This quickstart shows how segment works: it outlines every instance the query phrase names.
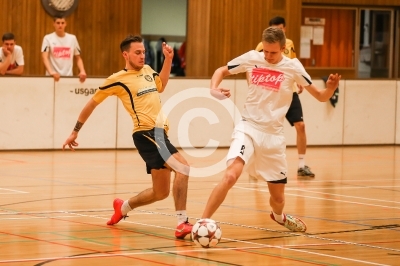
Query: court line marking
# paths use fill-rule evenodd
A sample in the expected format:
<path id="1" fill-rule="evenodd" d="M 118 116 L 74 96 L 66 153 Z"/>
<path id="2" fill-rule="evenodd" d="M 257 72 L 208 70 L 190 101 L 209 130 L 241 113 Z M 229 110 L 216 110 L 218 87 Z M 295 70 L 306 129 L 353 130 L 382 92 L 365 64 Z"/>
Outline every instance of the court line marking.
<path id="1" fill-rule="evenodd" d="M 88 217 L 92 218 L 93 217 L 105 220 L 109 218 L 109 215 L 96 215 L 92 216 L 84 215 L 74 212 L 79 211 L 95 212 L 98 211 L 113 211 L 110 209 L 89 209 L 91 210 L 59 211 L 49 211 L 37 212 L 17 213 L 20 214 L 30 215 L 39 214 L 43 214 L 48 213 L 46 214 L 57 213 L 70 213 L 74 215 L 47 216 L 39 217 L 32 216 L 24 218 L 18 218 L 22 220 L 40 219 L 44 219 L 67 218 L 76 218 L 77 216 Z M 173 214 L 161 213 L 155 213 L 151 211 L 141 210 L 133 210 L 139 213 L 130 213 L 130 215 L 153 215 L 155 214 L 167 216 L 172 216 L 177 217 Z M 284 245 L 286 247 L 292 247 L 313 246 L 339 245 L 347 244 L 345 243 L 318 243 L 318 244 Z M 276 230 L 263 228 L 258 228 L 264 231 L 268 231 L 281 233 L 286 234 L 294 234 L 294 236 L 304 236 L 301 234 L 294 233 L 288 232 L 284 232 Z M 226 223 L 217 221 L 222 224 L 227 224 L 235 226 L 246 227 L 252 229 L 257 229 L 256 227 L 244 225 Z M 163 229 L 172 230 L 176 229 L 168 227 L 163 227 L 157 226 Z M 156 227 L 156 225 L 142 224 L 141 225 Z M 128 221 L 123 222 L 131 223 L 140 224 L 140 223 Z M 391 242 L 381 242 L 379 243 L 393 243 Z M 6 220 L 9 218 L 0 219 L 1 220 Z M 189 217 L 195 219 L 199 218 Z M 368 245 L 366 244 L 360 243 L 363 245 Z M 370 247 L 375 247 L 374 245 Z M 395 251 L 394 249 L 390 251 Z"/>
<path id="2" fill-rule="evenodd" d="M 296 236 L 300 236 L 314 239 L 350 245 L 379 249 L 387 250 L 396 252 L 400 252 L 400 250 L 390 248 L 386 248 L 382 247 L 359 243 L 346 241 L 332 239 L 316 236 L 289 232 L 285 232 L 264 228 L 237 224 L 218 221 L 218 223 L 248 228 L 280 233 Z M 259 244 L 254 242 L 247 242 L 255 245 L 263 245 L 263 247 L 277 247 L 290 250 L 295 251 L 317 255 L 321 254 L 319 253 L 295 249 L 285 248 L 282 246 L 272 246 L 263 244 Z M 136 224 L 141 225 L 171 230 L 175 231 L 175 229 L 167 227 L 135 222 L 125 220 L 124 223 Z M 172 216 L 176 217 L 176 214 L 168 214 L 159 212 L 155 212 L 143 210 L 132 210 L 142 212 L 167 216 Z M 70 214 L 75 214 L 79 216 L 94 218 L 99 218 L 104 220 L 109 219 L 101 217 L 90 215 L 80 214 L 68 212 Z M 343 258 L 345 261 L 350 258 L 340 257 L 324 254 L 324 256 L 335 258 Z M 377 265 L 386 265 L 384 264 L 377 264 L 370 262 L 365 261 L 366 264 Z M 188 218 L 199 220 L 200 218 L 193 217 Z M 233 240 L 237 242 L 240 242 L 240 240 Z M 303 245 L 296 245 L 301 247 Z M 227 239 L 226 237 L 221 239 Z M 363 262 L 362 260 L 357 262 Z"/>
<path id="3" fill-rule="evenodd" d="M 101 209 L 78 209 L 66 211 L 65 210 L 51 211 L 40 211 L 22 212 L 10 211 L 6 213 L 0 213 L 0 214 L 13 215 L 22 215 L 47 214 L 57 213 L 76 212 L 101 212 L 105 211 L 109 212 L 113 210 L 111 209 L 103 209 L 99 208 Z M 49 218 L 48 216 L 47 218 Z"/>
<path id="4" fill-rule="evenodd" d="M 286 191 L 290 190 L 291 191 L 299 191 L 313 193 L 318 194 L 322 194 L 335 196 L 351 198 L 361 199 L 373 201 L 386 202 L 391 203 L 400 204 L 400 202 L 396 201 L 380 200 L 381 199 L 368 198 L 353 196 L 349 196 L 347 195 L 330 193 L 313 191 L 307 189 L 289 188 L 284 190 L 286 190 Z M 268 192 L 270 191 L 263 190 L 262 191 Z M 386 186 L 389 187 L 394 187 L 392 186 Z M 331 188 L 325 188 L 328 189 L 333 189 Z M 356 188 L 358 187 L 354 187 L 352 188 Z M 363 188 L 365 187 L 360 187 Z M 254 189 L 256 189 L 255 187 Z"/>
<path id="5" fill-rule="evenodd" d="M 21 217 L 15 218 L 17 217 L 5 218 L 0 218 L 0 220 L 25 220 L 40 219 L 57 218 L 72 218 L 77 217 L 73 215 L 67 216 L 67 215 L 65 216 L 58 216 L 44 217 L 46 216 L 40 217 Z"/>
<path id="6" fill-rule="evenodd" d="M 105 254 L 85 255 L 69 257 L 51 257 L 26 259 L 8 260 L 0 260 L 0 263 L 26 262 L 39 261 L 69 260 L 90 258 L 113 257 L 118 257 L 125 256 L 123 257 L 138 255 L 168 254 L 180 254 L 196 252 L 222 251 L 224 252 L 228 251 L 237 250 L 247 250 L 269 248 L 273 248 L 282 249 L 317 255 L 322 255 L 328 257 L 340 259 L 372 265 L 385 266 L 391 266 L 387 264 L 381 264 L 370 262 L 341 257 L 322 254 L 320 253 L 312 252 L 280 247 L 282 246 L 275 246 L 259 244 L 258 248 L 253 246 L 248 247 L 232 248 L 212 248 L 212 250 L 205 249 L 203 248 L 199 249 L 195 249 L 175 251 L 160 251 L 138 252 L 131 252 L 116 254 Z M 250 242 L 250 244 L 258 244 L 256 243 Z M 236 241 L 239 242 L 246 242 L 244 241 Z"/>
<path id="7" fill-rule="evenodd" d="M 86 255 L 70 257 L 61 257 L 39 258 L 26 259 L 8 260 L 0 260 L 0 263 L 25 262 L 38 261 L 59 260 L 78 259 L 89 258 L 112 257 L 140 255 L 165 254 L 178 254 L 192 252 L 208 252 L 208 249 L 200 248 L 202 249 L 195 249 L 175 251 L 161 251 L 139 252 L 132 252 L 117 254 L 102 254 Z M 253 245 L 249 247 L 221 248 L 213 248 L 209 251 L 223 251 L 223 252 L 235 250 L 244 250 L 255 249 L 272 248 L 286 250 L 296 252 L 309 254 L 326 257 L 367 264 L 372 265 L 387 266 L 387 264 L 380 264 L 372 262 L 359 260 L 343 257 L 330 255 L 321 253 L 302 250 L 289 248 L 282 246 L 276 246 L 247 241 L 237 240 L 238 239 L 221 238 L 225 240 Z M 123 221 L 127 223 L 135 224 L 171 230 L 175 230 L 175 229 L 167 227 L 135 222 L 129 221 Z M 69 213 L 82 217 L 99 218 L 104 220 L 108 218 L 99 217 L 94 215 L 85 215 L 74 213 Z M 301 247 L 302 245 L 296 245 Z"/>
<path id="8" fill-rule="evenodd" d="M 0 192 L 0 194 L 20 194 L 29 193 L 29 192 L 17 190 L 2 188 L 0 188 L 0 190 L 12 191 L 11 192 L 11 193 L 4 193 Z M 13 191 L 15 193 L 12 193 Z"/>
<path id="9" fill-rule="evenodd" d="M 176 252 L 166 251 L 162 251 L 157 253 L 161 254 L 170 255 L 172 254 L 170 253 L 177 253 L 175 254 L 184 253 L 182 252 Z M 146 224 L 144 224 L 145 226 L 150 227 L 155 227 L 157 226 Z M 288 258 L 289 257 L 281 256 L 281 258 L 287 260 Z M 139 234 L 147 234 L 149 233 L 141 232 L 136 232 Z M 271 255 L 269 254 L 261 254 L 265 256 L 271 257 Z M 135 232 L 134 230 L 133 230 L 124 230 L 122 231 Z M 290 260 L 302 261 L 302 259 L 292 259 Z M 106 252 L 103 252 L 99 251 L 95 253 L 102 253 L 102 255 Z M 38 241 L 42 241 L 49 242 L 49 241 L 37 239 Z M 175 230 L 175 229 L 164 227 L 167 229 L 171 230 Z M 70 222 L 72 221 L 64 220 L 60 220 L 66 222 Z M 25 238 L 29 238 L 31 237 L 23 236 L 19 236 Z M 190 258 L 194 259 L 198 259 L 199 258 L 193 257 Z M 130 223 L 138 224 L 140 223 L 137 223 L 132 222 Z M 78 258 L 79 258 L 79 255 L 74 256 Z M 53 219 L 56 217 L 48 217 Z M 67 257 L 64 259 L 68 259 L 71 257 Z M 36 260 L 38 258 L 33 258 L 33 260 Z M 54 244 L 59 244 L 56 242 L 54 242 Z M 124 254 L 120 255 L 118 256 L 124 256 Z M 99 256 L 94 255 L 94 257 L 98 257 Z M 92 224 L 85 224 L 88 225 L 94 225 Z M 143 253 L 144 254 L 150 253 L 148 251 L 147 253 Z M 93 216 L 89 216 L 89 217 L 93 218 Z M 157 237 L 157 235 L 153 235 L 153 236 Z M 147 261 L 144 259 L 140 259 L 145 261 Z M 103 220 L 107 218 L 102 218 Z M 204 249 L 200 249 L 203 251 L 204 251 Z M 272 255 L 275 257 L 276 257 L 276 255 Z M 87 216 L 89 215 L 85 215 L 83 216 Z M 103 228 L 106 226 L 102 226 Z M 120 229 L 116 228 L 119 230 L 122 230 Z M 138 253 L 138 254 L 142 254 L 142 253 Z M 114 255 L 116 254 L 112 254 L 110 255 Z M 3 232 L 6 234 L 8 233 Z M 158 251 L 153 252 L 154 253 Z M 213 262 L 212 259 L 211 262 Z M 76 215 L 75 218 L 77 217 Z M 75 247 L 78 248 L 80 247 Z"/>
<path id="10" fill-rule="evenodd" d="M 319 194 L 335 196 L 342 197 L 358 199 L 374 201 L 380 202 L 384 202 L 391 203 L 400 204 L 400 202 L 396 201 L 382 200 L 373 198 L 369 198 L 353 196 L 339 194 L 329 193 L 323 192 L 311 191 L 304 189 L 295 189 L 293 190 L 299 191 L 312 193 Z"/>
<path id="11" fill-rule="evenodd" d="M 335 183 L 335 188 L 346 189 L 359 189 L 382 188 L 395 188 L 400 187 L 400 186 L 339 186 L 341 185 L 337 186 Z M 332 187 L 311 187 L 308 189 L 313 190 L 319 190 L 319 189 L 323 190 L 332 189 Z M 293 187 L 292 187 L 288 187 L 288 189 L 297 189 Z"/>
<path id="12" fill-rule="evenodd" d="M 217 221 L 218 223 L 240 227 L 265 231 L 284 234 L 289 235 L 296 236 L 300 236 L 310 238 L 327 241 L 338 243 L 353 245 L 372 248 L 385 250 L 397 252 L 400 252 L 400 249 L 387 248 L 378 246 L 374 246 L 372 245 L 359 243 L 340 240 L 335 239 L 331 239 L 308 234 L 306 233 L 303 234 L 299 233 L 295 233 L 288 231 L 282 231 L 271 229 L 261 227 L 238 224 L 220 221 Z M 176 217 L 176 215 L 158 212 L 143 210 L 139 210 L 135 209 L 132 211 L 145 212 L 155 214 L 157 214 L 167 216 L 172 216 Z M 197 220 L 201 218 L 193 217 L 189 217 L 189 218 Z M 124 221 L 130 223 L 135 223 L 128 221 Z"/>
<path id="13" fill-rule="evenodd" d="M 329 245 L 334 244 L 342 244 L 359 246 L 378 249 L 388 250 L 396 252 L 400 252 L 400 250 L 382 247 L 359 243 L 345 241 L 326 238 L 311 235 L 294 233 L 290 232 L 284 232 L 276 230 L 258 227 L 238 224 L 224 222 L 218 221 L 220 224 L 224 224 L 260 230 L 280 233 L 289 235 L 306 237 L 335 243 L 328 243 Z M 263 247 L 269 247 L 287 249 L 293 251 L 312 254 L 319 255 L 346 260 L 356 261 L 361 263 L 362 262 L 366 264 L 377 265 L 386 265 L 384 264 L 376 264 L 372 262 L 355 260 L 350 258 L 333 256 L 334 255 L 326 255 L 326 254 L 307 251 L 296 249 L 286 248 L 283 246 L 273 246 L 264 244 L 260 244 L 255 242 L 246 241 L 224 238 L 221 239 L 232 241 L 248 243 L 255 245 L 260 245 Z M 102 217 L 95 215 L 89 215 L 83 214 L 67 211 L 56 211 L 47 213 L 65 213 L 70 214 L 81 217 L 87 217 L 100 219 L 105 220 L 109 218 Z M 153 227 L 170 230 L 174 230 L 176 229 L 167 227 L 154 225 L 143 223 L 128 221 L 124 221 L 124 223 L 136 224 L 151 227 Z M 133 210 L 143 213 L 164 215 L 165 216 L 175 216 L 177 215 L 171 214 L 141 210 Z M 243 248 L 224 248 L 220 250 L 232 249 L 245 249 Z M 309 245 L 293 245 L 297 247 L 307 246 Z M 171 253 L 179 253 L 181 252 L 168 251 Z M 45 218 L 58 218 L 56 217 L 42 217 Z M 199 219 L 195 217 L 190 217 L 188 218 Z M 59 257 L 62 258 L 68 259 L 68 257 Z M 131 253 L 134 254 L 142 254 L 140 253 Z M 106 209 L 98 209 L 102 211 Z M 214 248 L 212 250 L 219 250 Z M 248 249 L 255 247 L 245 248 Z M 163 253 L 168 253 L 168 252 L 160 252 Z M 91 209 L 86 211 L 92 211 Z M 317 245 L 316 243 L 311 245 Z"/>
<path id="14" fill-rule="evenodd" d="M 392 185 L 384 186 L 354 186 L 343 184 L 335 184 L 335 188 L 346 189 L 360 189 L 379 188 L 387 188 L 400 187 L 400 186 L 390 186 Z M 261 186 L 268 187 L 267 182 L 260 180 L 260 183 L 256 182 L 236 182 L 236 184 L 247 185 L 257 185 Z M 285 189 L 289 190 L 293 189 L 297 189 L 295 188 L 298 187 L 298 184 L 289 184 L 288 182 Z M 323 189 L 321 190 L 328 189 L 332 189 L 332 187 L 328 187 L 324 186 L 325 187 L 311 187 L 308 189 L 316 189 L 314 190 Z M 360 180 L 360 182 L 365 182 L 370 180 Z M 313 183 L 317 181 L 312 180 L 312 184 Z M 392 178 L 391 181 L 395 181 Z"/>
<path id="15" fill-rule="evenodd" d="M 396 181 L 396 179 L 395 178 L 383 179 L 375 179 L 377 178 L 371 179 L 373 178 L 369 179 L 340 179 L 334 180 L 336 179 L 322 180 L 317 180 L 314 178 L 310 178 L 304 177 L 304 179 L 295 179 L 297 178 L 292 179 L 288 179 L 289 182 L 288 185 L 293 185 L 297 183 L 297 182 L 308 181 L 312 181 L 312 183 L 328 183 L 326 182 L 332 183 L 336 182 L 340 183 L 345 182 L 379 182 L 381 183 L 383 181 Z M 253 179 L 263 182 L 265 182 L 265 181 L 257 179 Z M 247 184 L 249 183 L 243 182 L 239 182 L 243 184 Z"/>
<path id="16" fill-rule="evenodd" d="M 243 241 L 234 239 L 222 238 L 223 240 L 227 240 L 237 242 L 242 242 L 260 246 L 261 247 L 267 247 L 278 248 L 298 252 L 311 254 L 316 255 L 322 255 L 328 257 L 335 258 L 368 264 L 373 265 L 386 265 L 384 264 L 377 264 L 372 262 L 357 260 L 350 259 L 350 258 L 334 256 L 326 254 L 319 253 L 302 250 L 287 248 L 280 246 L 274 246 L 263 244 L 255 243 L 257 242 Z M 304 236 L 320 240 L 326 240 L 344 244 L 349 244 L 359 246 L 382 249 L 381 247 L 350 242 L 325 238 L 293 233 L 289 232 L 281 232 L 281 231 L 266 229 L 264 230 L 270 231 L 293 235 L 298 236 Z M 167 227 L 135 222 L 129 221 L 124 220 L 124 223 L 128 223 L 141 225 L 171 230 L 175 231 L 175 229 Z M 87 217 L 104 219 L 105 220 L 109 218 L 103 218 L 103 217 L 88 215 L 76 214 L 79 216 L 83 216 Z M 147 211 L 143 211 L 145 212 L 155 214 L 159 214 L 169 216 L 177 216 L 172 214 L 166 214 L 155 212 Z M 238 249 L 245 249 L 243 248 L 228 248 L 220 249 L 216 248 L 219 250 L 224 250 L 229 249 L 233 250 Z M 257 227 L 253 227 L 242 225 L 242 227 L 257 229 Z M 226 223 L 218 221 L 221 224 L 237 225 L 237 224 Z M 391 251 L 400 252 L 400 250 L 392 249 L 388 249 Z M 197 220 L 200 218 L 190 217 Z M 303 245 L 296 245 L 301 247 Z M 77 213 L 69 213 L 71 214 L 75 214 Z M 215 248 L 211 249 L 215 251 Z M 136 211 L 141 211 L 139 210 L 133 210 Z"/>
<path id="17" fill-rule="evenodd" d="M 33 240 L 37 242 L 46 243 L 50 244 L 63 246 L 65 247 L 77 249 L 82 250 L 89 251 L 97 253 L 101 253 L 102 251 L 94 249 L 82 247 L 75 246 L 68 244 L 64 244 L 57 242 L 41 239 L 36 238 L 17 234 L 15 234 L 7 232 L 0 232 L 1 233 L 12 236 L 27 239 Z M 157 264 L 170 265 L 172 264 L 168 264 L 164 263 L 136 257 L 121 255 L 130 259 L 137 260 L 154 263 Z M 61 257 L 65 259 L 72 258 L 76 258 L 72 256 L 73 257 Z M 31 261 L 37 261 L 36 257 L 35 259 L 28 259 Z M 79 255 L 75 257 L 79 258 Z M 23 262 L 26 259 L 22 259 Z M 0 261 L 1 264 L 4 261 Z M 49 261 L 48 259 L 44 262 Z M 18 260 L 14 262 L 19 262 Z M 53 261 L 55 260 L 50 260 Z"/>
<path id="18" fill-rule="evenodd" d="M 389 188 L 399 188 L 400 186 L 339 186 L 335 185 L 335 188 L 346 189 L 372 189 Z M 311 188 L 311 187 L 308 189 L 313 190 L 325 190 L 332 189 L 332 187 L 328 188 L 329 187 L 319 187 Z M 296 190 L 296 188 L 292 187 L 288 187 L 288 190 Z"/>
<path id="19" fill-rule="evenodd" d="M 386 265 L 387 264 L 382 264 L 366 261 L 354 259 L 343 257 L 331 255 L 315 252 L 308 251 L 302 250 L 293 249 L 289 248 L 286 248 L 282 246 L 274 246 L 261 244 L 253 242 L 239 240 L 224 238 L 227 240 L 229 240 L 237 242 L 247 243 L 255 245 L 265 246 L 273 248 L 277 248 L 285 250 L 293 251 L 295 250 L 299 252 L 309 254 L 326 257 L 340 259 L 348 261 L 362 263 L 372 265 L 381 265 L 379 266 Z M 300 247 L 302 246 L 304 245 L 300 245 Z"/>
<path id="20" fill-rule="evenodd" d="M 285 195 L 287 195 L 305 198 L 309 198 L 322 200 L 329 201 L 341 202 L 354 204 L 361 205 L 376 207 L 379 207 L 391 209 L 400 209 L 400 207 L 396 207 L 373 204 L 363 203 L 353 201 L 349 201 L 336 199 L 331 199 L 318 197 L 308 196 L 297 194 L 285 193 Z M 235 188 L 245 190 L 249 190 L 256 191 L 265 192 L 269 193 L 269 191 L 261 189 L 245 188 L 246 187 L 232 186 Z"/>
<path id="21" fill-rule="evenodd" d="M 39 177 L 25 176 L 11 175 L 7 175 L 7 177 L 14 178 L 34 179 L 39 180 L 50 181 L 55 183 L 59 183 L 64 185 L 77 186 L 87 187 L 99 189 L 106 189 L 106 188 L 98 186 L 87 185 L 87 184 L 74 183 L 66 181 L 63 181 L 58 178 L 55 179 L 50 177 L 49 178 L 45 177 Z M 28 193 L 30 192 L 25 192 Z M 66 177 L 68 177 L 67 175 Z"/>

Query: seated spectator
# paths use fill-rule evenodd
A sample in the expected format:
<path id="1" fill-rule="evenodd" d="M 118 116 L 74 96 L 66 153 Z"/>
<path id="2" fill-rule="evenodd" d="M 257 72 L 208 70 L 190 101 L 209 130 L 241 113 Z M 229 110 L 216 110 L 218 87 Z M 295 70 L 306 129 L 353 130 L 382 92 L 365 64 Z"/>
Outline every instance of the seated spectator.
<path id="1" fill-rule="evenodd" d="M 3 41 L 2 47 L 0 50 L 0 75 L 22 75 L 24 68 L 24 60 L 23 51 L 20 46 L 16 45 L 15 38 L 13 33 L 5 33 L 2 37 L 2 43 Z"/>

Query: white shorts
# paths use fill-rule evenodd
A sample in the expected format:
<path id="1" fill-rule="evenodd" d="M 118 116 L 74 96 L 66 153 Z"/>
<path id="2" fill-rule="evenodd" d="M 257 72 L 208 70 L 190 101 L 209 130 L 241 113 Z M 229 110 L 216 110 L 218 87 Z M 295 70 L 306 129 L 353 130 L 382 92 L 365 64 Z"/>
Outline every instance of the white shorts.
<path id="1" fill-rule="evenodd" d="M 236 125 L 232 135 L 232 140 L 227 157 L 227 164 L 231 160 L 240 157 L 244 161 L 247 166 L 247 170 L 253 177 L 265 179 L 265 181 L 277 183 L 286 183 L 287 164 L 285 150 L 286 152 L 286 144 L 284 135 L 276 134 L 270 134 L 260 131 L 246 121 L 242 121 L 237 125 Z"/>

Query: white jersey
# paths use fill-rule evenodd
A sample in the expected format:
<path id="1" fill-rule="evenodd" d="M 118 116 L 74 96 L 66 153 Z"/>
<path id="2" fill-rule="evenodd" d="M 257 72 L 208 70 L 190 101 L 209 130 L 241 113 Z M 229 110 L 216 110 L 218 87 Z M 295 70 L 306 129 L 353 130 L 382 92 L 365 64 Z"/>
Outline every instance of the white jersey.
<path id="1" fill-rule="evenodd" d="M 53 33 L 46 35 L 43 39 L 42 47 L 41 51 L 43 52 L 48 51 L 50 56 L 49 57 L 50 62 L 53 69 L 62 76 L 73 76 L 73 57 L 80 54 L 80 48 L 77 40 L 75 35 L 70 34 L 66 33 L 64 37 L 58 37 L 54 31 Z M 46 75 L 50 75 L 49 74 L 46 70 Z"/>
<path id="2" fill-rule="evenodd" d="M 249 88 L 242 115 L 243 119 L 250 122 L 261 131 L 273 134 L 283 134 L 283 125 L 285 116 L 290 106 L 293 94 L 293 84 L 296 83 L 303 86 L 307 86 L 311 84 L 311 78 L 297 58 L 291 59 L 284 56 L 280 62 L 276 64 L 270 64 L 264 58 L 264 53 L 252 50 L 232 60 L 228 64 L 228 69 L 231 74 L 236 74 L 244 72 L 248 72 L 250 77 Z"/>
<path id="3" fill-rule="evenodd" d="M 11 62 L 7 70 L 11 70 L 16 68 L 18 66 L 23 66 L 24 64 L 24 60 L 23 51 L 21 47 L 21 46 L 16 45 L 15 44 L 13 53 L 11 55 Z M 3 52 L 3 49 L 0 48 L 0 62 L 4 62 L 6 58 Z"/>

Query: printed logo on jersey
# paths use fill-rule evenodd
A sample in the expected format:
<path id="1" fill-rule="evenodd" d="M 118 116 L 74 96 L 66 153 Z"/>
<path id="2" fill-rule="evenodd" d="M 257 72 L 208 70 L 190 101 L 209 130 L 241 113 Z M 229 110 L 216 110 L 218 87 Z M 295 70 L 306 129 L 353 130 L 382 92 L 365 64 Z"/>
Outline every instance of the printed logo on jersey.
<path id="1" fill-rule="evenodd" d="M 155 88 L 141 88 L 143 89 L 139 89 L 137 94 L 138 98 L 140 96 L 146 95 L 145 94 L 153 92 L 157 92 L 157 89 Z"/>
<path id="2" fill-rule="evenodd" d="M 53 56 L 56 58 L 60 58 L 69 59 L 71 55 L 70 48 L 68 47 L 54 47 L 53 52 Z"/>
<path id="3" fill-rule="evenodd" d="M 279 91 L 282 82 L 285 80 L 284 75 L 282 72 L 273 70 L 272 69 L 262 68 L 254 68 L 252 71 L 251 79 L 251 83 L 258 86 L 262 86 L 266 89 L 275 91 Z"/>
<path id="4" fill-rule="evenodd" d="M 289 50 L 285 48 L 284 50 L 284 54 L 287 55 L 289 54 Z"/>
<path id="5" fill-rule="evenodd" d="M 9 65 L 7 69 L 8 70 L 12 70 L 16 68 L 17 68 L 18 64 L 16 62 L 14 63 Z M 0 61 L 1 63 L 1 59 Z"/>
<path id="6" fill-rule="evenodd" d="M 241 149 L 240 154 L 244 155 L 245 145 L 242 145 Z"/>
<path id="7" fill-rule="evenodd" d="M 154 81 L 153 80 L 151 76 L 147 75 L 145 75 L 145 79 L 150 82 Z"/>

